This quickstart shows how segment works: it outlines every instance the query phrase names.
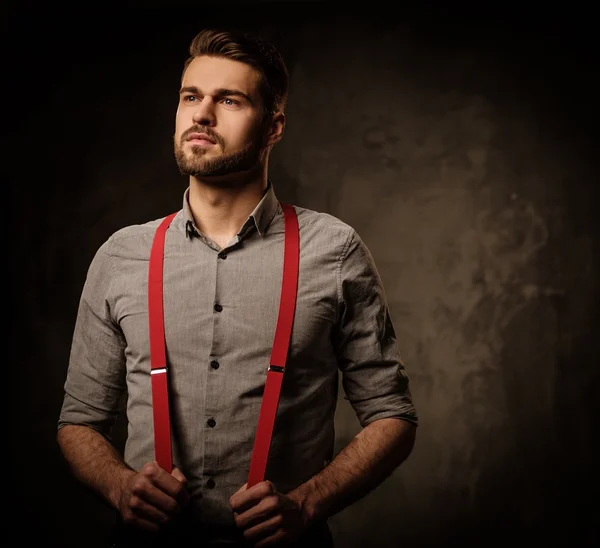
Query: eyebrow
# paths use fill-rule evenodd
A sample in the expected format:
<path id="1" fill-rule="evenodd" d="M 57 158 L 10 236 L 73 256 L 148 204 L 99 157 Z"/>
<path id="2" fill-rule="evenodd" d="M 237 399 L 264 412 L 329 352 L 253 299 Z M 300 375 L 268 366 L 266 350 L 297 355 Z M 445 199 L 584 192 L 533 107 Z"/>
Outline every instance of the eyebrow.
<path id="1" fill-rule="evenodd" d="M 220 98 L 225 97 L 236 96 L 245 99 L 248 103 L 253 104 L 252 98 L 245 93 L 239 90 L 236 90 L 224 88 L 219 88 L 221 89 L 216 90 L 214 94 L 215 96 Z M 201 95 L 199 88 L 195 86 L 186 86 L 181 88 L 179 94 L 192 93 L 197 95 Z"/>

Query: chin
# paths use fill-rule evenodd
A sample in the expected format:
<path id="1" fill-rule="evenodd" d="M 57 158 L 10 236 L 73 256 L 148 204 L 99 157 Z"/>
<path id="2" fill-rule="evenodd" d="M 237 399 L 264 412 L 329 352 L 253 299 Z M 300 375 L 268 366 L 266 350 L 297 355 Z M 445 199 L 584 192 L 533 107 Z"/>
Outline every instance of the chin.
<path id="1" fill-rule="evenodd" d="M 186 155 L 189 159 L 194 159 L 195 157 L 208 155 L 207 154 L 211 151 L 208 147 L 204 147 L 200 145 L 191 145 L 189 150 Z"/>

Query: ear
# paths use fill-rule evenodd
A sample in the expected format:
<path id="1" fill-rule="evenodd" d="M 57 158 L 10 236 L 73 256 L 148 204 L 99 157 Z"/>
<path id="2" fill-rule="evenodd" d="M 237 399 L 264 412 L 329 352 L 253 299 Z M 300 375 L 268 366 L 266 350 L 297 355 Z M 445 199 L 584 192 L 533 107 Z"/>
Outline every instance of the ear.
<path id="1" fill-rule="evenodd" d="M 282 139 L 285 127 L 285 117 L 284 113 L 280 111 L 277 111 L 271 115 L 269 120 L 267 124 L 266 141 L 266 145 L 270 147 L 274 145 Z"/>

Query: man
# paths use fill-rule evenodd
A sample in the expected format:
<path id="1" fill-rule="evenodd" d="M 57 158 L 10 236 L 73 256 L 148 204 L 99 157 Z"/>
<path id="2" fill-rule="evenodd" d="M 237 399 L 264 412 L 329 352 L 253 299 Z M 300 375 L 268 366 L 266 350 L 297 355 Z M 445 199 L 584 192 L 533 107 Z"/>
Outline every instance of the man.
<path id="1" fill-rule="evenodd" d="M 293 324 L 277 412 L 264 477 L 251 485 L 247 481 L 276 326 L 282 288 L 286 226 L 282 208 L 268 175 L 269 152 L 284 134 L 288 78 L 286 66 L 275 48 L 259 39 L 206 29 L 193 39 L 182 77 L 173 144 L 179 169 L 190 177 L 181 208 L 167 226 L 164 244 L 163 312 L 166 353 L 168 376 L 173 468 L 160 466 L 155 451 L 149 320 L 149 256 L 161 219 L 117 231 L 99 248 L 90 266 L 79 306 L 58 429 L 57 441 L 74 475 L 117 510 L 125 532 L 115 544 L 148 546 L 158 538 L 160 547 L 184 534 L 188 546 L 211 546 L 219 543 L 259 547 L 275 545 L 332 546 L 326 520 L 373 489 L 407 458 L 414 444 L 417 419 L 380 279 L 367 248 L 353 229 L 335 217 L 293 206 L 299 228 L 299 265 Z M 363 428 L 337 456 L 333 455 L 335 405 L 340 372 L 346 394 Z M 123 456 L 112 446 L 110 433 L 125 394 L 128 432 Z"/>

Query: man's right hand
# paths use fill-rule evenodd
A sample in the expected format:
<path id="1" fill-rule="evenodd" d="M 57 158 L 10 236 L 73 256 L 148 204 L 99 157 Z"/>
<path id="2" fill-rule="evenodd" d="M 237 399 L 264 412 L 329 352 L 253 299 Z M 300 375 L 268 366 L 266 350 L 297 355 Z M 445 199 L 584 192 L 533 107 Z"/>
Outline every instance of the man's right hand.
<path id="1" fill-rule="evenodd" d="M 179 468 L 175 468 L 171 474 L 159 466 L 157 462 L 153 461 L 145 464 L 140 472 L 130 471 L 124 478 L 120 488 L 120 494 L 118 498 L 118 509 L 125 525 L 151 532 L 157 531 L 178 515 L 189 502 L 189 495 L 185 489 L 187 480 Z"/>

